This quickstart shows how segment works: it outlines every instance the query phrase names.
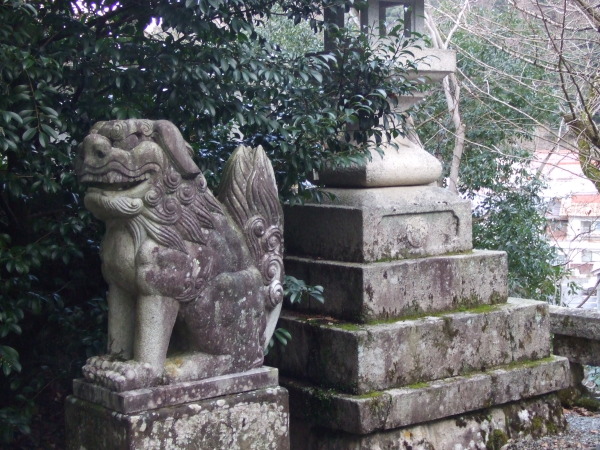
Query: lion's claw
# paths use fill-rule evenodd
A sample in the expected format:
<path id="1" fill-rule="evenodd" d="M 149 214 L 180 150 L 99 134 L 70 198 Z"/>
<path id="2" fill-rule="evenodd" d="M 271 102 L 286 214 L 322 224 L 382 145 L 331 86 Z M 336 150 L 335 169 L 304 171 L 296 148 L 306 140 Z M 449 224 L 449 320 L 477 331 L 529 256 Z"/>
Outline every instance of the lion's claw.
<path id="1" fill-rule="evenodd" d="M 128 361 L 120 361 L 112 360 L 107 357 L 93 357 L 88 359 L 85 366 L 82 369 L 85 379 L 96 384 L 98 384 L 111 390 L 119 392 L 157 385 L 161 383 L 162 377 L 150 364 L 137 362 L 132 360 Z"/>

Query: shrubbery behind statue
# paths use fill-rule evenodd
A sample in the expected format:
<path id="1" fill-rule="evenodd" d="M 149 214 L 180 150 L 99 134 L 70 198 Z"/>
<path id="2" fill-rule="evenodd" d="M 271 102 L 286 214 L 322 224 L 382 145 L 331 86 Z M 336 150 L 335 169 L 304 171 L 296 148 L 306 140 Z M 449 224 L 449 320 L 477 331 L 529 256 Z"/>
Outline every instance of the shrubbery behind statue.
<path id="1" fill-rule="evenodd" d="M 247 370 L 262 365 L 264 350 L 273 332 L 283 299 L 282 214 L 271 164 L 262 148 L 239 147 L 228 161 L 216 199 L 207 187 L 205 178 L 191 157 L 191 149 L 175 126 L 168 121 L 124 120 L 97 123 L 82 143 L 76 165 L 79 181 L 86 185 L 85 206 L 107 226 L 101 248 L 102 270 L 109 287 L 108 355 L 90 358 L 82 370 L 87 380 L 118 392 L 172 382 L 187 381 Z"/>

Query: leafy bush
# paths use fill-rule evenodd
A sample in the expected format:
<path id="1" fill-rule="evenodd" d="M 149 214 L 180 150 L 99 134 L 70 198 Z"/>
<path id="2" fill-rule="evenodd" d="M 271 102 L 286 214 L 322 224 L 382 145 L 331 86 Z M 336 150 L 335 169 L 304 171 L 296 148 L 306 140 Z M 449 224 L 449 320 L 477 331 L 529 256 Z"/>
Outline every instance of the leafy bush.
<path id="1" fill-rule="evenodd" d="M 474 207 L 473 237 L 474 247 L 506 251 L 508 255 L 510 295 L 553 301 L 558 293 L 557 284 L 563 274 L 563 268 L 553 264 L 556 259 L 555 249 L 548 242 L 545 235 L 545 207 L 542 196 L 543 183 L 529 164 L 532 160 L 531 142 L 540 123 L 551 124 L 555 119 L 559 106 L 547 83 L 550 74 L 542 67 L 531 65 L 502 51 L 490 42 L 466 31 L 458 30 L 452 40 L 457 50 L 457 76 L 462 87 L 459 107 L 462 120 L 466 127 L 465 145 L 460 166 L 458 188 L 461 195 L 472 200 Z M 455 139 L 451 115 L 447 113 L 447 104 L 443 93 L 436 92 L 418 109 L 422 125 L 419 129 L 427 148 L 443 162 L 447 174 L 451 163 Z M 520 19 L 511 8 L 507 10 L 482 10 L 481 14 L 497 24 L 508 23 L 514 24 Z M 528 80 L 527 84 L 514 82 L 521 79 Z M 451 29 L 454 22 L 445 24 Z"/>
<path id="2" fill-rule="evenodd" d="M 212 0 L 88 1 L 10 0 L 0 3 L 0 221 L 0 398 L 0 443 L 49 447 L 48 433 L 60 434 L 60 425 L 49 431 L 47 418 L 60 413 L 71 379 L 77 375 L 86 356 L 103 351 L 106 311 L 98 250 L 101 225 L 86 213 L 71 165 L 76 148 L 95 121 L 130 118 L 169 119 L 178 125 L 194 149 L 211 185 L 216 185 L 222 166 L 233 148 L 242 141 L 265 146 L 273 161 L 283 197 L 315 195 L 315 190 L 306 190 L 303 180 L 327 158 L 347 163 L 363 157 L 368 143 L 395 131 L 379 124 L 403 120 L 392 112 L 393 98 L 413 88 L 404 75 L 410 64 L 392 63 L 391 58 L 409 54 L 409 40 L 372 49 L 364 36 L 338 33 L 340 42 L 334 54 L 318 52 L 307 55 L 284 51 L 256 32 L 269 18 L 275 4 L 292 21 L 307 20 L 314 32 L 329 26 L 321 21 L 322 1 Z M 325 0 L 325 7 L 345 3 L 337 0 Z"/>

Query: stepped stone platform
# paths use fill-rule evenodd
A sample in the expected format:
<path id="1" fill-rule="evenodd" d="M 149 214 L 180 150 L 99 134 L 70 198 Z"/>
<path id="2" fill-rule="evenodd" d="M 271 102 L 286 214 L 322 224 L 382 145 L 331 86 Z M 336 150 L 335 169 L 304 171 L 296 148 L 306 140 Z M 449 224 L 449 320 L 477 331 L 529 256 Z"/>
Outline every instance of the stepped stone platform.
<path id="1" fill-rule="evenodd" d="M 461 199 L 445 189 L 429 186 L 405 186 L 384 188 L 356 189 L 328 188 L 327 192 L 335 198 L 320 204 L 305 204 L 284 208 L 287 253 L 297 256 L 301 255 L 347 262 L 371 262 L 402 258 L 430 256 L 470 250 L 472 245 L 470 202 Z"/>
<path id="2" fill-rule="evenodd" d="M 442 189 L 431 186 L 356 189 L 328 188 L 337 198 L 324 205 L 309 204 L 286 209 L 286 273 L 325 287 L 325 304 L 310 301 L 297 305 L 287 305 L 279 324 L 293 336 L 285 349 L 273 349 L 268 356 L 269 363 L 281 369 L 282 383 L 291 393 L 291 449 L 421 449 L 434 450 L 483 449 L 504 439 L 529 434 L 540 435 L 561 430 L 566 425 L 555 392 L 570 385 L 569 360 L 551 355 L 550 320 L 547 303 L 508 297 L 506 255 L 502 252 L 472 250 L 470 208 L 467 202 Z"/>
<path id="3" fill-rule="evenodd" d="M 449 413 L 456 415 L 485 409 L 492 405 L 498 405 L 536 397 L 562 389 L 569 370 L 568 361 L 562 357 L 553 356 L 538 361 L 502 366 L 486 372 L 481 372 L 470 375 L 446 378 L 432 382 L 374 392 L 364 396 L 350 395 L 318 388 L 308 384 L 284 378 L 282 382 L 290 393 L 291 410 L 311 413 L 302 415 L 304 420 L 317 426 L 324 421 L 332 429 L 364 435 L 381 430 L 388 430 L 422 423 L 447 417 Z"/>
<path id="4" fill-rule="evenodd" d="M 278 385 L 278 373 L 276 369 L 264 367 L 246 372 L 199 380 L 122 392 L 115 392 L 81 380 L 74 380 L 74 394 L 68 397 L 66 405 L 66 419 L 68 427 L 71 431 L 67 437 L 67 449 L 91 449 L 114 450 L 159 448 L 164 449 L 241 449 L 250 448 L 280 450 L 289 449 L 289 412 L 287 391 Z"/>
<path id="5" fill-rule="evenodd" d="M 285 375 L 316 383 L 320 386 L 340 389 L 347 393 L 360 394 L 406 385 L 487 370 L 496 366 L 550 357 L 549 320 L 547 306 L 543 303 L 520 299 L 512 299 L 509 303 L 472 311 L 449 313 L 439 316 L 428 316 L 417 319 L 370 325 L 357 325 L 284 313 L 279 324 L 294 336 L 284 351 L 271 360 Z M 491 339 L 481 339 L 483 332 Z"/>
<path id="6" fill-rule="evenodd" d="M 416 450 L 433 450 L 500 449 L 507 436 L 529 436 L 536 438 L 565 429 L 567 425 L 562 412 L 562 407 L 555 395 L 547 395 L 526 400 L 508 403 L 465 414 L 456 415 L 438 420 L 425 422 L 417 425 L 377 431 L 367 434 L 358 434 L 332 430 L 322 426 L 312 426 L 298 417 L 292 419 L 290 426 L 290 434 L 299 438 L 292 440 L 291 450 L 369 450 L 373 449 Z"/>
<path id="7" fill-rule="evenodd" d="M 285 259 L 286 269 L 311 285 L 323 285 L 327 292 L 327 302 L 320 303 L 310 299 L 291 308 L 298 311 L 308 311 L 331 315 L 350 321 L 365 322 L 390 318 L 422 314 L 503 302 L 507 296 L 507 271 L 506 256 L 505 252 L 476 250 L 465 254 L 373 263 L 352 263 L 302 257 L 289 256 Z"/>
<path id="8" fill-rule="evenodd" d="M 573 364 L 600 365 L 600 311 L 585 309 L 569 308 L 554 306 L 550 306 L 551 320 L 551 330 L 554 335 L 553 342 L 554 350 L 555 354 L 561 355 L 567 357 Z"/>

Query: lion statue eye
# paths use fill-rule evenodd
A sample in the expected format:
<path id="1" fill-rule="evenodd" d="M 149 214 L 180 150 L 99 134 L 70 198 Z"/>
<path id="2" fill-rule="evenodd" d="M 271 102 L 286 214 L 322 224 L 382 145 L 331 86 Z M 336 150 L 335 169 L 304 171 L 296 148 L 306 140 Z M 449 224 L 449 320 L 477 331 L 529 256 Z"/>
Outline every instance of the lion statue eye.
<path id="1" fill-rule="evenodd" d="M 137 134 L 139 133 L 135 133 L 130 135 L 124 140 L 124 144 L 126 149 L 132 149 L 136 147 L 139 144 L 140 140 L 140 136 Z"/>

